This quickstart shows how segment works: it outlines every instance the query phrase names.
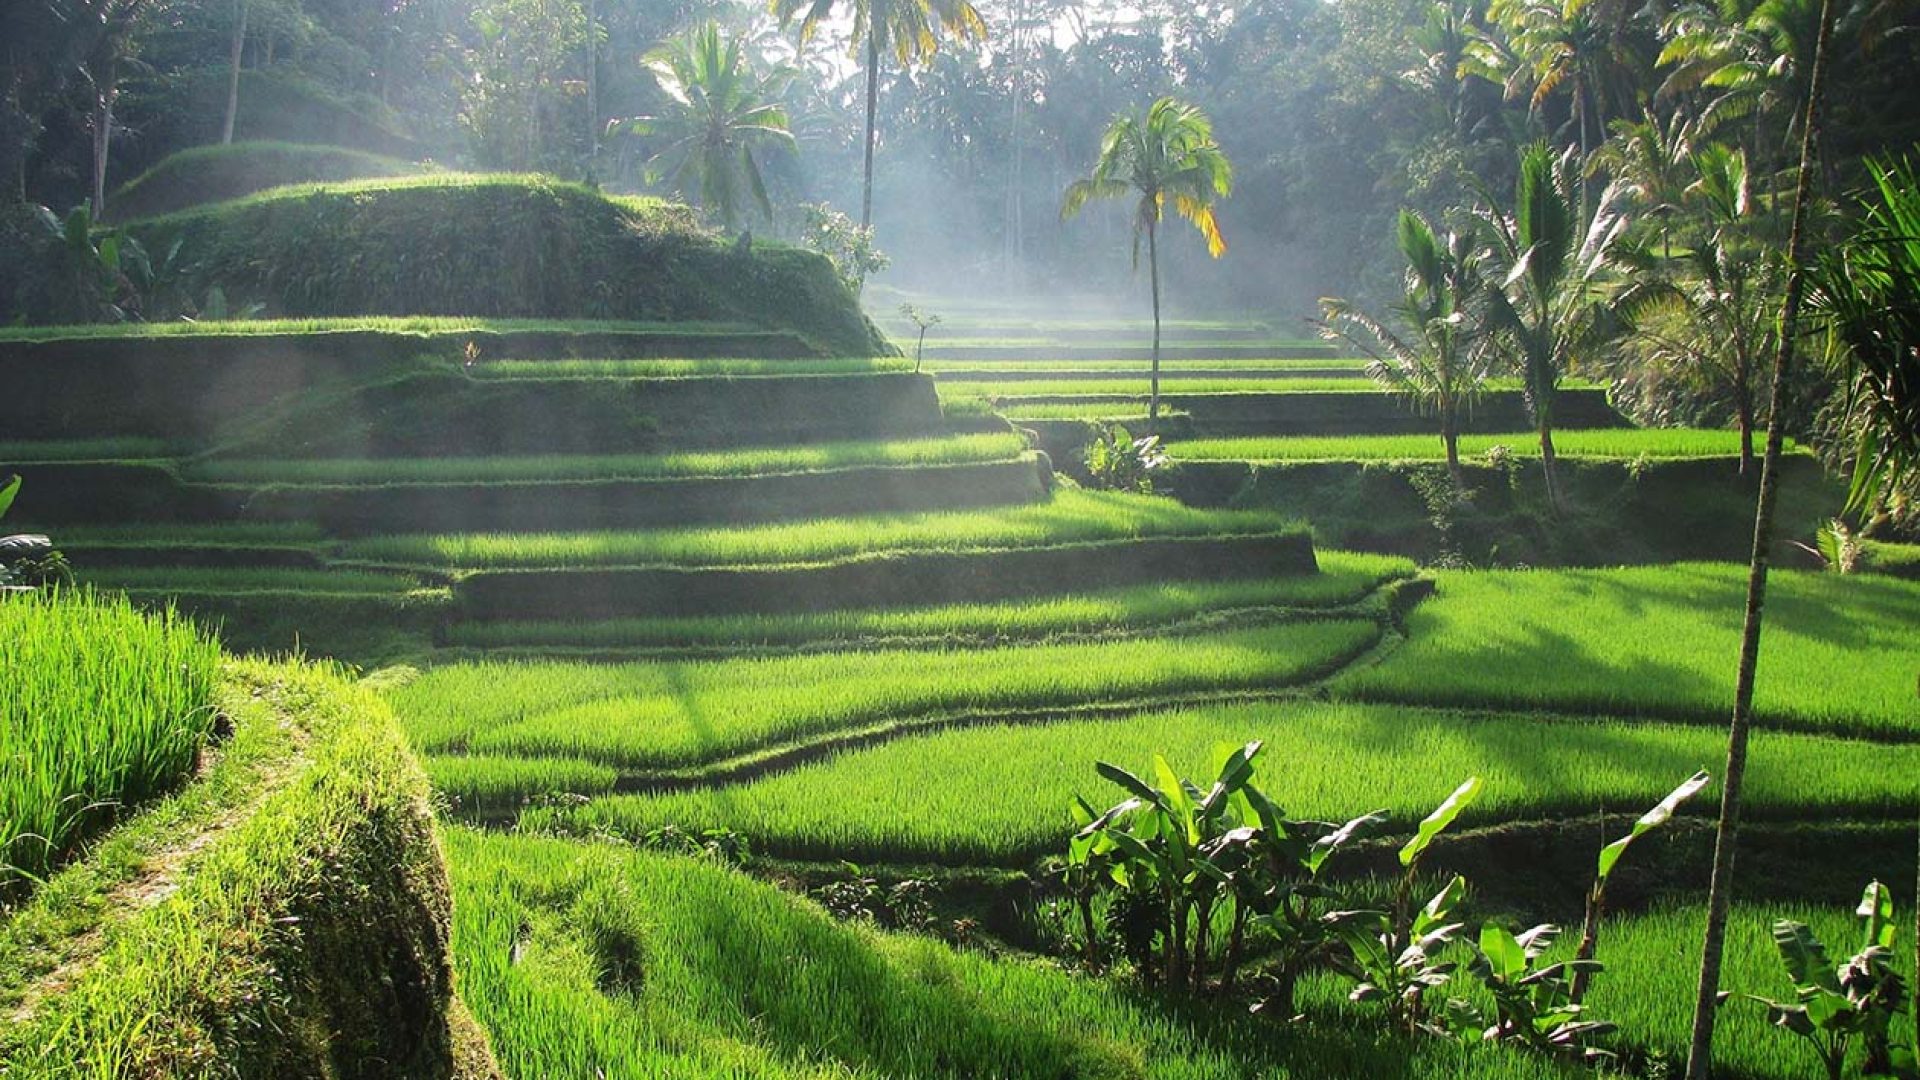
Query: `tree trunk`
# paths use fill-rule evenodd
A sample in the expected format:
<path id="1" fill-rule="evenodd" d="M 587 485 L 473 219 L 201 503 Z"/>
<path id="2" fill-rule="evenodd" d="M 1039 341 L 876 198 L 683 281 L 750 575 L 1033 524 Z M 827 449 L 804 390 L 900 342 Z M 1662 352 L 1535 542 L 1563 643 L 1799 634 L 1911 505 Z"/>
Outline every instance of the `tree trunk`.
<path id="1" fill-rule="evenodd" d="M 1543 419 L 1538 426 L 1539 443 L 1542 454 L 1543 477 L 1550 505 L 1556 512 L 1564 506 L 1557 476 L 1557 458 L 1552 439 L 1551 424 Z"/>
<path id="2" fill-rule="evenodd" d="M 586 69 L 585 74 L 587 108 L 589 120 L 590 172 L 598 163 L 601 132 L 598 118 L 599 106 L 597 79 L 597 45 L 596 38 L 597 16 L 597 0 L 588 0 L 587 7 Z"/>
<path id="3" fill-rule="evenodd" d="M 242 57 L 250 10 L 250 0 L 236 0 L 237 15 L 230 50 L 230 73 L 227 102 L 222 131 L 221 145 L 230 145 L 233 141 L 237 115 Z"/>
<path id="4" fill-rule="evenodd" d="M 1758 659 L 1784 435 L 1784 397 L 1805 285 L 1806 217 L 1818 139 L 1821 91 L 1832 30 L 1833 0 L 1822 0 L 1793 205 L 1788 254 L 1788 279 L 1773 366 L 1768 423 L 1749 572 L 1745 616 L 1708 901 L 1708 911 L 1686 1074 L 1687 1080 L 1708 1080 L 1740 814 L 1755 675 Z"/>
<path id="5" fill-rule="evenodd" d="M 1443 421 L 1442 436 L 1445 449 L 1446 465 L 1456 493 L 1463 492 L 1465 488 L 1465 479 L 1459 457 L 1457 423 L 1450 415 Z"/>
<path id="6" fill-rule="evenodd" d="M 1599 927 L 1604 911 L 1604 894 L 1597 882 L 1588 894 L 1582 931 L 1582 937 L 1575 958 L 1580 961 L 1592 960 L 1596 956 Z M 1591 973 L 1585 970 L 1575 971 L 1569 992 L 1572 1003 L 1580 1004 L 1583 1000 L 1591 979 Z"/>
<path id="7" fill-rule="evenodd" d="M 862 212 L 861 225 L 863 229 L 871 229 L 874 173 L 874 155 L 877 136 L 877 78 L 880 56 L 878 40 L 873 22 L 879 13 L 869 13 L 869 25 L 867 29 L 867 42 L 865 102 L 865 122 Z"/>
<path id="8" fill-rule="evenodd" d="M 1743 391 L 1741 400 L 1737 404 L 1736 420 L 1740 437 L 1740 457 L 1739 472 L 1742 477 L 1752 476 L 1754 466 L 1754 418 L 1752 408 Z"/>
<path id="9" fill-rule="evenodd" d="M 1158 420 L 1160 395 L 1161 345 L 1161 303 L 1159 278 L 1157 264 L 1157 206 L 1154 219 L 1150 219 L 1147 227 L 1148 235 L 1153 322 L 1150 383 L 1149 434 L 1158 434 Z"/>
<path id="10" fill-rule="evenodd" d="M 97 86 L 93 122 L 92 215 L 97 222 L 104 217 L 106 209 L 106 183 L 111 143 L 114 104 L 117 96 L 117 61 L 109 61 L 103 82 Z"/>

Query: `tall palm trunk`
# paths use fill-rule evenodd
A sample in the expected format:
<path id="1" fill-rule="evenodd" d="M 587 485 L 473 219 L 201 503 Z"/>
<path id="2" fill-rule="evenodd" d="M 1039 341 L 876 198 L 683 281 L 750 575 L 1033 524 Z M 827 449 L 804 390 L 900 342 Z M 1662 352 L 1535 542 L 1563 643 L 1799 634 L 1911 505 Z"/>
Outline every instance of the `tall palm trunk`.
<path id="1" fill-rule="evenodd" d="M 1755 676 L 1758 660 L 1784 435 L 1783 402 L 1805 286 L 1806 222 L 1820 122 L 1820 99 L 1832 29 L 1833 0 L 1822 0 L 1794 198 L 1788 254 L 1788 279 L 1773 367 L 1767 432 L 1750 562 L 1743 632 L 1708 902 L 1708 913 L 1686 1074 L 1687 1080 L 1707 1080 L 1711 1066 L 1712 1042 L 1740 817 Z"/>
<path id="2" fill-rule="evenodd" d="M 1161 342 L 1161 306 L 1160 287 L 1157 263 L 1157 214 L 1148 220 L 1147 231 L 1149 252 L 1153 321 L 1150 386 L 1149 433 L 1156 434 L 1160 400 Z"/>
<path id="3" fill-rule="evenodd" d="M 250 10 L 250 0 L 236 0 L 237 16 L 230 46 L 230 68 L 228 94 L 221 139 L 222 146 L 233 143 L 237 115 L 242 57 Z"/>
<path id="4" fill-rule="evenodd" d="M 880 15 L 876 11 L 869 16 L 867 32 L 864 151 L 864 175 L 861 225 L 863 229 L 871 229 L 875 144 L 877 137 L 877 77 L 880 59 L 879 42 L 872 21 Z"/>

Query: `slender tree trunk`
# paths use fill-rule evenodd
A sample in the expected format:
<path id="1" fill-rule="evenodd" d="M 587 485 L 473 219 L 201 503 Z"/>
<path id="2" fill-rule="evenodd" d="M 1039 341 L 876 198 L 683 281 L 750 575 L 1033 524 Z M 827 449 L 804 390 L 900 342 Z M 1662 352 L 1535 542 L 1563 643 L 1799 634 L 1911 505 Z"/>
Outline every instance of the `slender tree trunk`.
<path id="1" fill-rule="evenodd" d="M 117 61 L 108 61 L 104 81 L 96 89 L 93 128 L 92 214 L 96 222 L 104 217 L 106 209 L 106 184 L 111 144 L 114 105 L 117 95 Z"/>
<path id="2" fill-rule="evenodd" d="M 587 106 L 589 125 L 590 162 L 597 167 L 600 146 L 601 130 L 598 118 L 599 104 L 597 77 L 597 0 L 588 0 L 587 8 L 586 70 L 585 74 Z"/>
<path id="3" fill-rule="evenodd" d="M 872 212 L 875 144 L 877 140 L 877 77 L 880 60 L 879 46 L 873 22 L 879 13 L 870 13 L 867 31 L 866 84 L 865 91 L 865 122 L 862 212 L 861 224 L 863 229 L 872 228 Z"/>
<path id="4" fill-rule="evenodd" d="M 1788 278 L 1773 366 L 1767 434 L 1756 512 L 1743 631 L 1708 904 L 1708 913 L 1686 1074 L 1687 1080 L 1708 1080 L 1740 815 L 1755 676 L 1757 668 L 1784 435 L 1784 392 L 1793 354 L 1805 284 L 1806 222 L 1818 136 L 1821 92 L 1832 29 L 1833 0 L 1822 0 L 1794 198 L 1788 254 Z"/>
<path id="5" fill-rule="evenodd" d="M 233 141 L 237 116 L 242 58 L 250 11 L 250 0 L 236 0 L 236 19 L 230 49 L 230 74 L 227 101 L 221 140 L 222 145 L 230 145 Z"/>
<path id="6" fill-rule="evenodd" d="M 1161 308 L 1160 287 L 1157 263 L 1157 221 L 1149 220 L 1147 228 L 1148 233 L 1153 322 L 1150 386 L 1149 433 L 1156 435 L 1160 401 L 1161 339 Z"/>
<path id="7" fill-rule="evenodd" d="M 1742 477 L 1752 476 L 1754 467 L 1754 416 L 1749 394 L 1743 389 L 1736 407 L 1737 412 L 1736 419 L 1741 441 L 1739 472 Z"/>
<path id="8" fill-rule="evenodd" d="M 1445 450 L 1446 465 L 1456 492 L 1462 492 L 1465 488 L 1465 480 L 1460 461 L 1458 449 L 1457 421 L 1449 412 L 1443 421 L 1442 434 Z"/>
<path id="9" fill-rule="evenodd" d="M 1558 481 L 1557 470 L 1557 457 L 1552 438 L 1551 424 L 1543 418 L 1538 424 L 1539 443 L 1542 454 L 1543 477 L 1550 505 L 1556 512 L 1563 507 L 1562 496 Z"/>

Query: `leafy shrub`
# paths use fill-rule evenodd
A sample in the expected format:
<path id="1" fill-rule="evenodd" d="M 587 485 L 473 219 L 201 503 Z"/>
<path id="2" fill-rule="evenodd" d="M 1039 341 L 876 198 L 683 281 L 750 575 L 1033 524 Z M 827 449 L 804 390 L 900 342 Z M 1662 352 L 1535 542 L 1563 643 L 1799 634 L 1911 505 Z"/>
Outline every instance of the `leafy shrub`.
<path id="1" fill-rule="evenodd" d="M 1105 425 L 1089 444 L 1085 453 L 1085 465 L 1094 485 L 1101 489 L 1152 494 L 1154 490 L 1153 474 L 1166 467 L 1168 457 L 1157 434 L 1134 438 L 1128 429 L 1118 424 Z"/>

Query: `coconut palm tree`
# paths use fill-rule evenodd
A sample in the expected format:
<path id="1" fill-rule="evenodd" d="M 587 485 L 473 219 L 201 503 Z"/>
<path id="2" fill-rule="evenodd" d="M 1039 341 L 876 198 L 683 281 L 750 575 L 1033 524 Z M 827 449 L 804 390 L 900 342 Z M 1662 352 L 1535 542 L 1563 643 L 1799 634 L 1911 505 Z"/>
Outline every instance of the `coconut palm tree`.
<path id="1" fill-rule="evenodd" d="M 1493 243 L 1489 272 L 1502 286 L 1488 290 L 1485 320 L 1492 344 L 1521 376 L 1526 403 L 1540 441 L 1544 477 L 1551 502 L 1561 505 L 1552 435 L 1553 405 L 1561 379 L 1582 365 L 1596 360 L 1599 349 L 1622 331 L 1620 308 L 1608 281 L 1615 249 L 1630 221 L 1620 209 L 1619 187 L 1611 184 L 1598 200 L 1597 209 L 1582 220 L 1578 193 L 1582 170 L 1577 147 L 1556 155 L 1543 143 L 1522 151 L 1512 210 L 1499 209 L 1485 192 L 1475 213 Z"/>
<path id="2" fill-rule="evenodd" d="M 771 0 L 771 9 L 785 27 L 799 19 L 799 37 L 803 44 L 822 23 L 844 6 L 852 16 L 852 43 L 857 55 L 864 48 L 865 110 L 862 213 L 861 228 L 871 229 L 878 77 L 882 54 L 890 52 L 904 69 L 937 53 L 941 32 L 972 41 L 986 37 L 986 24 L 969 0 L 843 0 L 787 0 Z"/>
<path id="3" fill-rule="evenodd" d="M 1062 218 L 1075 216 L 1091 201 L 1138 196 L 1133 222 L 1133 261 L 1137 269 L 1141 238 L 1145 238 L 1149 257 L 1154 327 L 1152 353 L 1149 425 L 1157 425 L 1161 351 L 1161 312 L 1158 261 L 1158 231 L 1168 202 L 1202 234 L 1214 259 L 1227 250 L 1213 210 L 1216 199 L 1231 195 L 1232 166 L 1213 138 L 1211 122 L 1199 108 L 1166 96 L 1151 104 L 1144 113 L 1126 112 L 1115 116 L 1104 133 L 1099 156 L 1090 175 L 1071 184 L 1064 194 Z"/>
<path id="4" fill-rule="evenodd" d="M 1450 476 L 1457 489 L 1464 486 L 1457 445 L 1461 418 L 1484 388 L 1489 374 L 1488 354 L 1475 338 L 1470 312 L 1484 288 L 1479 241 L 1464 233 L 1437 234 L 1429 222 L 1415 211 L 1403 209 L 1396 223 L 1396 242 L 1407 263 L 1404 297 L 1392 308 L 1391 322 L 1368 315 L 1343 299 L 1322 299 L 1322 336 L 1354 346 L 1369 358 L 1368 373 L 1386 389 L 1403 395 L 1438 420 Z"/>
<path id="5" fill-rule="evenodd" d="M 794 146 L 785 109 L 776 101 L 793 75 L 782 67 L 763 77 L 754 71 L 739 38 L 724 38 L 714 21 L 707 21 L 682 38 L 670 39 L 647 54 L 645 62 L 673 106 L 666 115 L 615 122 L 614 129 L 632 134 L 664 137 L 666 144 L 647 163 L 649 175 L 663 177 L 687 198 L 695 198 L 730 229 L 736 224 L 745 196 L 770 220 L 773 212 L 755 150 Z"/>
<path id="6" fill-rule="evenodd" d="M 1609 118 L 1620 114 L 1622 101 L 1632 96 L 1639 70 L 1645 69 L 1632 7 L 1614 0 L 1493 0 L 1488 17 L 1505 36 L 1504 44 L 1486 33 L 1466 57 L 1466 70 L 1504 85 L 1508 98 L 1527 97 L 1536 116 L 1555 93 L 1565 87 L 1570 97 L 1569 125 L 1584 160 L 1606 129 Z"/>

